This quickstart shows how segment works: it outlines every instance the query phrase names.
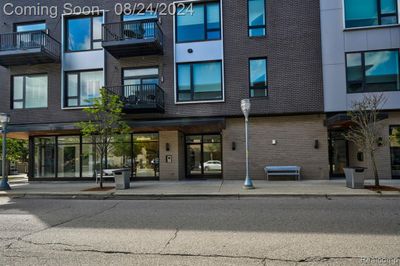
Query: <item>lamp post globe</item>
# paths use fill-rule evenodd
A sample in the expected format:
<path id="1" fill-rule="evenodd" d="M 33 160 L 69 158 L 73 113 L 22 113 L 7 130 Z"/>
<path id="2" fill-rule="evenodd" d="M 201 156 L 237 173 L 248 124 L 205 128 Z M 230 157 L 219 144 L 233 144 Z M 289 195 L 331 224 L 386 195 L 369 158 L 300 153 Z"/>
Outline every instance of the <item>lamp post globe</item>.
<path id="1" fill-rule="evenodd" d="M 244 189 L 254 189 L 253 183 L 249 173 L 249 149 L 248 130 L 248 120 L 251 108 L 251 104 L 249 99 L 243 99 L 241 102 L 241 109 L 245 117 L 245 132 L 246 152 L 246 176 L 244 185 Z"/>
<path id="2" fill-rule="evenodd" d="M 7 152 L 6 146 L 7 142 L 6 143 L 7 126 L 10 121 L 10 117 L 8 114 L 4 113 L 0 113 L 0 123 L 2 134 L 2 178 L 0 184 L 0 190 L 10 190 L 11 188 L 8 183 L 7 161 L 7 156 L 6 152 Z"/>

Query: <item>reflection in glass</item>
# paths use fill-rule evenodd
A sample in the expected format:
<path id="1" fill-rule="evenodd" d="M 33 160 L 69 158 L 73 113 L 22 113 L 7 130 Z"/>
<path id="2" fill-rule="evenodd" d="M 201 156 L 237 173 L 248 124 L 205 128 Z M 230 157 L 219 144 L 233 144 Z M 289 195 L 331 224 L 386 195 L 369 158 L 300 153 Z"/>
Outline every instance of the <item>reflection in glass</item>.
<path id="1" fill-rule="evenodd" d="M 67 31 L 68 45 L 68 51 L 74 51 L 91 50 L 91 18 L 72 18 L 68 20 L 67 25 L 68 33 Z"/>
<path id="2" fill-rule="evenodd" d="M 22 32 L 35 31 L 46 30 L 46 23 L 32 23 L 30 24 L 25 24 L 17 25 L 16 28 L 16 32 Z"/>
<path id="3" fill-rule="evenodd" d="M 348 88 L 348 92 L 358 92 L 362 90 L 363 77 L 362 60 L 362 54 L 360 53 L 352 53 L 346 55 L 347 65 L 347 72 Z"/>
<path id="4" fill-rule="evenodd" d="M 187 145 L 187 164 L 186 162 L 187 172 L 191 175 L 201 175 L 202 173 L 201 153 L 201 145 L 197 144 L 190 144 L 192 145 Z"/>
<path id="5" fill-rule="evenodd" d="M 102 71 L 95 71 L 93 72 L 81 72 L 80 77 L 80 101 L 81 105 L 91 105 L 94 99 L 99 97 L 100 95 L 100 88 L 102 87 L 103 73 Z"/>
<path id="6" fill-rule="evenodd" d="M 248 0 L 248 15 L 249 35 L 250 37 L 259 36 L 264 36 L 266 33 L 266 25 L 265 4 L 265 0 Z"/>
<path id="7" fill-rule="evenodd" d="M 133 143 L 134 148 L 133 152 L 134 156 L 134 174 L 136 178 L 151 177 L 159 177 L 159 147 L 158 134 L 134 134 L 133 137 L 134 138 Z"/>
<path id="8" fill-rule="evenodd" d="M 267 90 L 268 85 L 267 74 L 267 60 L 265 59 L 254 59 L 250 60 L 250 93 L 251 97 L 254 97 L 267 96 L 268 91 Z"/>
<path id="9" fill-rule="evenodd" d="M 70 137 L 58 137 L 58 177 L 65 177 L 69 178 L 76 177 L 80 177 L 80 138 L 76 136 Z"/>
<path id="10" fill-rule="evenodd" d="M 35 138 L 34 144 L 34 177 L 41 178 L 55 178 L 56 165 L 55 158 L 56 147 L 55 146 L 55 137 L 41 137 L 39 138 Z"/>
<path id="11" fill-rule="evenodd" d="M 33 75 L 29 76 L 17 76 L 13 78 L 13 105 L 14 109 L 29 108 L 40 108 L 47 107 L 48 83 L 47 75 Z"/>
<path id="12" fill-rule="evenodd" d="M 205 34 L 204 19 L 205 19 L 204 14 L 204 5 L 193 5 L 193 10 L 192 14 L 186 11 L 186 13 L 176 16 L 177 20 L 177 42 L 184 42 L 204 40 L 206 38 Z"/>
<path id="13" fill-rule="evenodd" d="M 191 68 L 190 64 L 179 64 L 178 67 L 177 71 L 178 85 L 178 100 L 181 101 L 190 101 L 191 99 Z"/>
<path id="14" fill-rule="evenodd" d="M 215 2 L 216 3 L 210 3 L 206 5 L 207 11 L 207 40 L 217 40 L 221 38 L 220 27 L 220 7 L 219 3 Z"/>
<path id="15" fill-rule="evenodd" d="M 212 63 L 201 63 L 193 64 L 193 80 L 194 100 L 205 100 L 222 99 L 222 83 L 221 62 L 214 62 Z"/>
<path id="16" fill-rule="evenodd" d="M 391 158 L 392 176 L 395 178 L 400 178 L 400 127 L 391 127 L 390 132 L 390 142 Z"/>
<path id="17" fill-rule="evenodd" d="M 366 85 L 368 91 L 386 91 L 399 90 L 399 53 L 396 49 L 396 51 L 389 51 L 367 52 L 365 54 L 365 67 Z"/>

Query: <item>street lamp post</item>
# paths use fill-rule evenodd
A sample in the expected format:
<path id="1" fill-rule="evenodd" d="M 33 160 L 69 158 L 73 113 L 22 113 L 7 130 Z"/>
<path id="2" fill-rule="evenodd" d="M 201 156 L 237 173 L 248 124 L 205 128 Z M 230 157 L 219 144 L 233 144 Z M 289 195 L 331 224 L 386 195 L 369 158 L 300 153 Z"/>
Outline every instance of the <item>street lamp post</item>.
<path id="1" fill-rule="evenodd" d="M 10 116 L 8 114 L 4 113 L 0 113 L 0 123 L 2 131 L 2 179 L 0 185 L 0 190 L 11 190 L 11 188 L 8 183 L 8 179 L 7 162 L 6 155 L 7 151 L 6 146 L 7 143 L 6 140 L 7 126 L 10 120 Z"/>
<path id="2" fill-rule="evenodd" d="M 243 113 L 245 117 L 245 133 L 246 153 L 246 177 L 244 185 L 245 190 L 246 189 L 254 189 L 253 183 L 249 173 L 249 149 L 248 130 L 248 120 L 250 112 L 251 104 L 249 99 L 243 99 L 241 102 L 241 108 Z"/>

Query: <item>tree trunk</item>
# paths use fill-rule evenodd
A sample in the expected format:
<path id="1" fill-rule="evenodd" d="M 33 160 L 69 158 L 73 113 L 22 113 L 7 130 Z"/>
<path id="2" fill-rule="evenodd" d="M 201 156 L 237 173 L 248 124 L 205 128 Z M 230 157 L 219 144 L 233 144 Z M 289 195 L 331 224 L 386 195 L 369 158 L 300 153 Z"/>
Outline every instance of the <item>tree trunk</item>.
<path id="1" fill-rule="evenodd" d="M 102 152 L 100 155 L 101 159 L 100 157 L 100 188 L 103 189 L 103 158 L 104 156 Z"/>
<path id="2" fill-rule="evenodd" d="M 373 170 L 374 174 L 375 182 L 375 186 L 379 187 L 380 186 L 379 177 L 378 171 L 375 158 L 375 155 L 373 151 L 371 151 L 370 154 Z"/>

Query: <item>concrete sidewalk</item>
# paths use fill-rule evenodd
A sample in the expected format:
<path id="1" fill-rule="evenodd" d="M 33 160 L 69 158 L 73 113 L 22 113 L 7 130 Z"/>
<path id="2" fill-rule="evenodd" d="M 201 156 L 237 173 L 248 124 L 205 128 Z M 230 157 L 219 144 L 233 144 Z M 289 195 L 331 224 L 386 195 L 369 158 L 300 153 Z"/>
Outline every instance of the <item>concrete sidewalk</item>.
<path id="1" fill-rule="evenodd" d="M 126 190 L 117 190 L 113 189 L 106 191 L 85 191 L 99 186 L 93 182 L 29 182 L 19 179 L 11 182 L 12 191 L 0 191 L 0 196 L 7 197 L 42 198 L 117 199 L 170 199 L 183 198 L 187 199 L 194 198 L 233 198 L 256 197 L 285 196 L 308 197 L 359 196 L 400 196 L 400 192 L 395 191 L 378 193 L 365 189 L 359 189 L 355 190 L 346 188 L 344 180 L 308 181 L 253 181 L 256 189 L 252 190 L 244 190 L 242 187 L 243 181 L 221 180 L 193 181 L 165 182 L 161 181 L 131 182 L 131 188 Z M 400 180 L 382 180 L 380 184 L 400 188 Z M 113 187 L 114 183 L 104 183 L 108 187 Z M 365 184 L 373 184 L 373 180 L 367 180 Z"/>

